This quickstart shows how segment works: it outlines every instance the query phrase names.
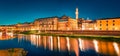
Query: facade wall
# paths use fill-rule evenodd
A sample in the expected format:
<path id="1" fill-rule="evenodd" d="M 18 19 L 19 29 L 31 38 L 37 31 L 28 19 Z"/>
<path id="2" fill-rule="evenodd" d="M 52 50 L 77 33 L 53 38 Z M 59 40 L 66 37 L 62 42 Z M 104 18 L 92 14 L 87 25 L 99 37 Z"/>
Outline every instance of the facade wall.
<path id="1" fill-rule="evenodd" d="M 39 30 L 57 30 L 57 22 L 58 24 L 57 20 L 59 19 L 55 18 L 45 18 L 47 19 L 42 19 L 35 21 L 34 26 L 35 24 L 35 27 Z"/>
<path id="2" fill-rule="evenodd" d="M 77 21 L 76 19 L 70 19 L 72 18 L 68 19 L 69 30 L 78 30 L 78 26 Z"/>
<path id="3" fill-rule="evenodd" d="M 78 29 L 77 20 L 70 18 L 69 17 L 67 21 L 58 22 L 58 30 L 77 30 Z"/>
<path id="4" fill-rule="evenodd" d="M 96 24 L 97 23 L 82 23 L 82 30 L 96 30 L 97 29 Z"/>
<path id="5" fill-rule="evenodd" d="M 111 19 L 110 17 L 110 19 L 96 20 L 96 22 L 91 22 L 93 21 L 89 22 L 91 21 L 88 22 L 87 20 L 79 20 L 79 21 L 75 19 L 73 19 L 69 17 L 63 17 L 65 18 L 61 19 L 63 21 L 59 21 L 59 18 L 45 18 L 37 20 L 36 19 L 33 23 L 27 24 L 18 24 L 10 26 L 0 26 L 0 31 L 2 29 L 6 29 L 10 31 L 11 30 L 22 31 L 37 30 L 114 30 L 118 31 L 119 30 L 120 32 L 120 18 L 115 18 Z"/>
<path id="6" fill-rule="evenodd" d="M 58 22 L 58 30 L 68 30 L 68 21 L 63 21 L 65 22 Z"/>
<path id="7" fill-rule="evenodd" d="M 0 28 L 1 30 L 6 29 L 8 31 L 12 31 L 16 30 L 15 26 L 0 26 Z"/>
<path id="8" fill-rule="evenodd" d="M 35 30 L 35 29 L 34 25 L 30 24 L 18 24 L 15 26 L 16 28 L 15 27 L 16 31 L 26 31 Z"/>
<path id="9" fill-rule="evenodd" d="M 101 20 L 97 20 L 97 27 L 98 29 L 96 30 L 120 30 L 120 18 L 116 18 L 118 19 L 111 19 Z"/>

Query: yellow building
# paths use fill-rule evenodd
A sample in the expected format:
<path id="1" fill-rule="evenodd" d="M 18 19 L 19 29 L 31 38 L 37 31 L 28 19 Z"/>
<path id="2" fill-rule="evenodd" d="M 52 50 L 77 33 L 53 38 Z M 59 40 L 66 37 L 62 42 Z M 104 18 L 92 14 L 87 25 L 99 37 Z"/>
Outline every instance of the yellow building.
<path id="1" fill-rule="evenodd" d="M 107 18 L 106 19 L 102 19 L 96 20 L 97 24 L 96 22 L 97 26 L 97 30 L 120 30 L 120 18 Z"/>

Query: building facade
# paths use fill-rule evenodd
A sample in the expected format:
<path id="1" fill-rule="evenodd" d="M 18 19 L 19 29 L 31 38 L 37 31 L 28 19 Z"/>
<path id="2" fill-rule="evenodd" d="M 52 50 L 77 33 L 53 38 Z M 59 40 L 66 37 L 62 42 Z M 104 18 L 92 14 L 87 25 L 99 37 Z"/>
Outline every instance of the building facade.
<path id="1" fill-rule="evenodd" d="M 36 30 L 77 30 L 77 20 L 71 18 L 67 16 L 62 16 L 61 18 L 57 17 L 41 18 L 40 18 L 34 21 L 34 25 L 36 28 Z"/>
<path id="2" fill-rule="evenodd" d="M 57 28 L 58 18 L 56 17 L 51 17 L 47 18 L 40 18 L 34 21 L 34 25 L 37 31 L 38 30 L 57 30 Z"/>
<path id="3" fill-rule="evenodd" d="M 40 18 L 36 19 L 35 21 L 31 23 L 27 23 L 12 25 L 0 26 L 0 30 L 3 29 L 18 31 L 27 31 L 36 30 L 40 31 L 45 30 L 43 31 L 50 30 L 106 30 L 104 31 L 108 30 L 112 31 L 113 30 L 120 31 L 120 20 L 119 16 L 118 18 L 109 18 L 99 19 L 95 21 L 89 20 L 90 19 L 85 20 L 82 18 L 80 18 L 78 17 L 79 13 L 78 8 L 76 8 L 75 14 L 76 16 L 74 20 L 73 18 L 66 16 L 58 17 L 54 17 Z"/>
<path id="4" fill-rule="evenodd" d="M 17 28 L 13 25 L 3 25 L 1 26 L 0 27 L 0 31 L 4 30 L 11 31 L 15 31 L 16 29 Z"/>
<path id="5" fill-rule="evenodd" d="M 102 19 L 96 20 L 97 28 L 97 30 L 120 30 L 120 18 L 104 18 L 106 19 Z"/>

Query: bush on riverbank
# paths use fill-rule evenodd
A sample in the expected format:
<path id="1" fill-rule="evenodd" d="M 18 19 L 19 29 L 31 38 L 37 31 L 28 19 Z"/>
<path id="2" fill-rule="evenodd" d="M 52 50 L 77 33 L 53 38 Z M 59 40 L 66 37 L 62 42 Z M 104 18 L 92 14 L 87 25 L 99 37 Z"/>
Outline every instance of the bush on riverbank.
<path id="1" fill-rule="evenodd" d="M 19 32 L 22 34 L 34 34 L 38 32 L 37 30 L 33 30 L 29 31 Z"/>

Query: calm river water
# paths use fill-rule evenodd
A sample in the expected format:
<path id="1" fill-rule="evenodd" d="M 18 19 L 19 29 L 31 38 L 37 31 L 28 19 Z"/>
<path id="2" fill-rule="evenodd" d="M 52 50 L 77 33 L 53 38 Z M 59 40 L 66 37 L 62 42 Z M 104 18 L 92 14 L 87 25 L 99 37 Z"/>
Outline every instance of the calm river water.
<path id="1" fill-rule="evenodd" d="M 89 39 L 77 38 L 61 37 L 57 36 L 57 37 L 52 36 L 48 36 L 34 35 L 25 35 L 19 34 L 19 35 L 12 37 L 0 37 L 0 50 L 4 50 L 12 48 L 23 48 L 26 52 L 27 50 L 27 56 L 120 56 L 120 43 L 114 42 L 104 41 L 93 39 Z M 3 51 L 2 53 L 4 53 Z"/>

